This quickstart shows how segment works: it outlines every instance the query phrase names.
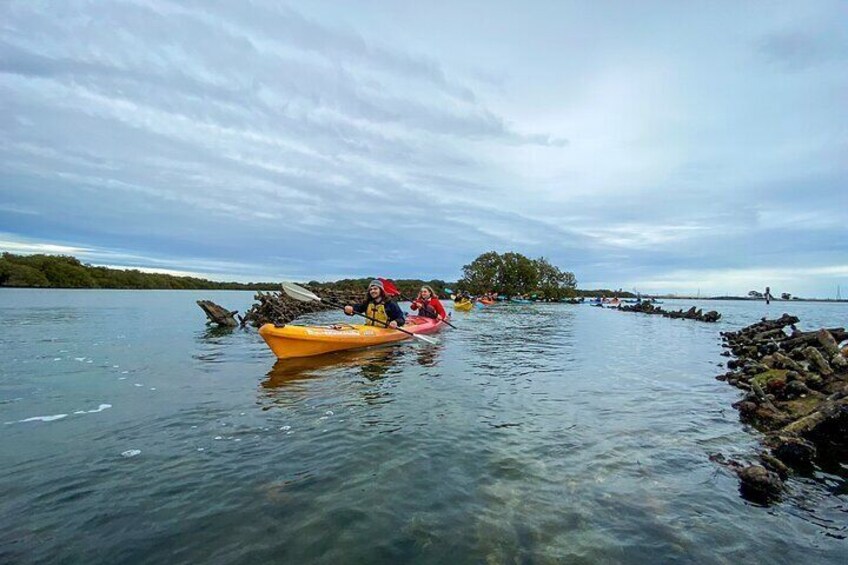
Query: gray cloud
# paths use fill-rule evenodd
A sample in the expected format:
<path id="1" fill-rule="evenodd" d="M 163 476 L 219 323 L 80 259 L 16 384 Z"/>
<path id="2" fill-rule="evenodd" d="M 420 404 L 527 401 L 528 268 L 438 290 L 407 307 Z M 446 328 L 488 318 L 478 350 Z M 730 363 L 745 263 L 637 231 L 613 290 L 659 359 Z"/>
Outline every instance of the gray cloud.
<path id="1" fill-rule="evenodd" d="M 394 42 L 383 39 L 379 27 L 339 22 L 332 15 L 346 6 L 311 13 L 270 2 L 140 1 L 1 4 L 0 10 L 0 223 L 7 234 L 97 250 L 114 260 L 156 261 L 170 268 L 219 269 L 228 264 L 245 272 L 321 277 L 383 271 L 386 275 L 451 277 L 478 253 L 492 248 L 548 256 L 589 280 L 610 282 L 692 267 L 718 269 L 810 263 L 837 264 L 845 248 L 846 207 L 833 206 L 847 173 L 838 148 L 846 148 L 844 111 L 827 98 L 839 78 L 774 79 L 773 65 L 819 73 L 817 62 L 833 61 L 845 44 L 840 34 L 773 34 L 763 38 L 761 29 L 782 29 L 766 23 L 754 32 L 730 17 L 727 24 L 756 46 L 771 67 L 746 69 L 746 76 L 708 74 L 743 48 L 701 44 L 709 25 L 685 37 L 611 26 L 594 51 L 570 49 L 586 22 L 573 9 L 547 38 L 548 21 L 535 21 L 538 35 L 508 46 L 522 65 L 501 65 L 503 45 L 485 41 L 478 21 L 454 37 L 446 32 L 426 50 L 410 48 L 395 38 L 424 24 L 398 21 Z M 491 17 L 507 26 L 513 15 L 494 6 Z"/>
<path id="2" fill-rule="evenodd" d="M 772 32 L 760 39 L 757 45 L 759 52 L 770 62 L 782 69 L 791 72 L 802 71 L 815 66 L 833 61 L 845 61 L 848 57 L 848 52 L 845 48 L 844 41 L 840 43 L 837 39 L 820 33 L 797 30 Z"/>

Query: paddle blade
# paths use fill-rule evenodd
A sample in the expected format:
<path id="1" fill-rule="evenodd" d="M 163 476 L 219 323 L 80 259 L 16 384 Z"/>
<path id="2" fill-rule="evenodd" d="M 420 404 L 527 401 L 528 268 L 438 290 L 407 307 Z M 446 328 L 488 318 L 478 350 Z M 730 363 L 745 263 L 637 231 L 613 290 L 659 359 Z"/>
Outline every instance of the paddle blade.
<path id="1" fill-rule="evenodd" d="M 426 336 L 418 334 L 412 334 L 412 338 L 413 337 L 424 342 L 432 345 L 436 345 L 438 342 L 436 339 L 430 338 Z"/>
<path id="2" fill-rule="evenodd" d="M 320 302 L 321 298 L 308 290 L 296 284 L 288 282 L 282 282 L 282 289 L 287 295 L 296 300 L 303 301 L 316 301 Z"/>
<path id="3" fill-rule="evenodd" d="M 390 297 L 395 296 L 400 296 L 400 291 L 396 286 L 391 280 L 379 277 L 378 278 L 383 284 L 385 294 Z"/>

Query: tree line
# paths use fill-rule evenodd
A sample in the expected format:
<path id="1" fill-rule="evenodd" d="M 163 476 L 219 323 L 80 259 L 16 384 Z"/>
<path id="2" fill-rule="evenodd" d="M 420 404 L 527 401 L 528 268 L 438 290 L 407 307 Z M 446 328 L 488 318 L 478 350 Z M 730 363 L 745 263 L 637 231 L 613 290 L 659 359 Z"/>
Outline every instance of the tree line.
<path id="1" fill-rule="evenodd" d="M 0 258 L 0 287 L 55 288 L 152 289 L 239 290 L 279 290 L 279 283 L 269 282 L 248 283 L 220 282 L 194 277 L 142 272 L 135 269 L 123 270 L 84 264 L 75 257 L 62 255 L 18 255 L 4 252 Z M 393 281 L 404 296 L 414 300 L 422 284 L 428 284 L 440 295 L 444 296 L 449 284 L 441 280 L 400 279 Z M 360 278 L 326 282 L 311 281 L 308 285 L 315 289 L 352 290 L 364 292 L 372 278 Z"/>
<path id="2" fill-rule="evenodd" d="M 142 272 L 134 269 L 122 270 L 84 264 L 73 256 L 29 255 L 17 255 L 4 252 L 0 258 L 0 287 L 72 288 L 135 289 L 186 289 L 267 290 L 279 288 L 279 283 L 255 283 L 217 282 L 195 277 Z"/>
<path id="3" fill-rule="evenodd" d="M 18 255 L 6 252 L 0 256 L 0 287 L 65 288 L 237 290 L 278 290 L 280 283 L 270 282 L 244 283 L 211 281 L 203 278 L 155 273 L 145 273 L 135 269 L 122 270 L 84 264 L 75 257 L 63 255 Z M 421 286 L 426 284 L 432 287 L 438 295 L 443 297 L 451 293 L 447 291 L 466 290 L 475 294 L 490 292 L 511 296 L 522 294 L 536 294 L 538 298 L 556 300 L 580 295 L 627 296 L 626 292 L 605 290 L 595 291 L 580 291 L 576 289 L 577 282 L 574 273 L 562 270 L 544 258 L 530 259 L 521 254 L 488 252 L 481 255 L 463 268 L 463 278 L 455 284 L 441 280 L 399 279 L 394 282 L 405 298 L 412 299 L 416 297 Z M 307 284 L 315 290 L 326 289 L 364 291 L 371 278 L 358 278 L 327 282 L 312 281 Z"/>

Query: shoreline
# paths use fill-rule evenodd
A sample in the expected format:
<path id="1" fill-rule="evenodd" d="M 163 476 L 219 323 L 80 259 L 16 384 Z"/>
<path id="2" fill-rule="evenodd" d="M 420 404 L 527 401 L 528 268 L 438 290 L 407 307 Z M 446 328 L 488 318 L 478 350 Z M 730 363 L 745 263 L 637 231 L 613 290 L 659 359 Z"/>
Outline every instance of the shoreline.
<path id="1" fill-rule="evenodd" d="M 48 287 L 26 286 L 0 286 L 0 290 L 6 289 L 15 290 L 32 290 L 55 291 L 59 290 L 84 291 L 177 291 L 181 292 L 204 291 L 239 292 L 278 291 L 281 283 L 270 286 L 239 288 L 134 288 L 110 287 Z M 656 295 L 651 295 L 651 298 L 663 300 L 728 301 L 763 302 L 763 299 L 752 299 L 744 297 L 732 297 L 728 296 L 716 297 L 703 297 Z M 816 303 L 827 303 L 844 304 L 848 303 L 848 299 L 808 298 L 799 298 L 790 300 L 774 299 L 770 302 L 784 304 L 811 302 Z M 578 295 L 582 296 L 583 291 L 578 290 Z"/>

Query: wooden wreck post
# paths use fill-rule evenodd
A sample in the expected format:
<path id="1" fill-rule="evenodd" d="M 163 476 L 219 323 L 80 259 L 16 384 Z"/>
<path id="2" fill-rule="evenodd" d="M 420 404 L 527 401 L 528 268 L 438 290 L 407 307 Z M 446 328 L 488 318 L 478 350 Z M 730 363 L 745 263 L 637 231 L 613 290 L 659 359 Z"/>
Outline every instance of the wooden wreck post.
<path id="1" fill-rule="evenodd" d="M 208 318 L 207 323 L 208 324 L 214 323 L 223 327 L 234 327 L 238 326 L 238 322 L 234 318 L 238 311 L 230 311 L 208 300 L 198 300 L 197 302 L 198 306 L 202 309 Z"/>

